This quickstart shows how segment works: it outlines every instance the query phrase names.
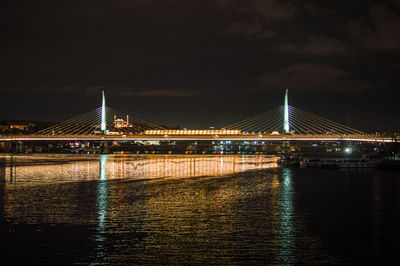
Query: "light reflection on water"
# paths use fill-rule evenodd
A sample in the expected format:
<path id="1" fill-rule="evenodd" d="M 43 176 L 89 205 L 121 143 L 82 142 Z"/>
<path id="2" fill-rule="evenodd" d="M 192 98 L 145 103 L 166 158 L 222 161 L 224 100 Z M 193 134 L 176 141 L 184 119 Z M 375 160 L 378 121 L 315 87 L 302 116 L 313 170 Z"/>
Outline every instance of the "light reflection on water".
<path id="1" fill-rule="evenodd" d="M 104 156 L 57 156 L 57 161 L 51 156 L 6 156 L 5 158 L 10 167 L 6 167 L 6 175 L 10 176 L 8 182 L 16 185 L 21 184 L 25 185 L 30 184 L 62 182 L 74 182 L 86 180 L 96 180 L 103 175 L 107 174 L 107 179 L 145 179 L 168 178 L 177 178 L 207 176 L 219 176 L 256 169 L 277 168 L 276 157 L 266 156 L 174 156 L 167 155 L 139 156 L 120 155 L 116 156 L 107 155 L 108 160 L 103 163 L 101 161 Z M 98 161 L 100 160 L 100 165 L 107 168 L 107 173 L 102 173 Z"/>
<path id="2" fill-rule="evenodd" d="M 6 237 L 17 246 L 28 245 L 33 250 L 30 256 L 39 258 L 65 255 L 71 263 L 148 264 L 183 264 L 187 263 L 246 264 L 346 263 L 353 262 L 353 255 L 347 255 L 346 250 L 357 248 L 356 253 L 365 262 L 375 262 L 387 255 L 383 246 L 385 233 L 383 204 L 390 204 L 394 210 L 397 206 L 400 180 L 387 178 L 382 179 L 364 172 L 320 171 L 322 170 L 276 168 L 276 158 L 261 156 L 138 156 L 123 155 L 77 156 L 0 156 L 0 222 L 5 221 Z M 54 237 L 54 229 L 58 237 L 51 247 L 58 247 L 58 254 L 42 248 Z M 19 250 L 11 248 L 3 252 L 19 257 Z M 36 232 L 47 236 L 29 245 L 37 237 Z M 400 221 L 397 212 L 393 212 L 392 219 Z M 76 238 L 75 244 L 64 246 L 72 239 Z M 6 160 L 6 167 L 1 166 L 2 158 Z M 392 189 L 387 193 L 382 193 L 385 187 Z M 66 235 L 59 235 L 58 231 L 66 231 Z"/>
<path id="3" fill-rule="evenodd" d="M 99 161 L 100 163 L 99 167 L 100 171 L 98 183 L 97 188 L 97 202 L 98 223 L 96 239 L 97 246 L 97 258 L 101 258 L 104 257 L 104 243 L 106 240 L 105 233 L 106 235 L 106 222 L 108 202 L 108 183 L 107 181 L 108 177 L 107 164 L 109 155 L 100 155 Z"/>
<path id="4" fill-rule="evenodd" d="M 280 224 L 281 224 L 279 233 L 281 242 L 279 252 L 278 251 L 280 263 L 286 264 L 295 262 L 293 256 L 295 247 L 293 242 L 295 238 L 294 234 L 293 221 L 294 212 L 293 193 L 293 189 L 292 174 L 291 169 L 285 167 L 282 171 L 281 201 L 280 204 Z"/>

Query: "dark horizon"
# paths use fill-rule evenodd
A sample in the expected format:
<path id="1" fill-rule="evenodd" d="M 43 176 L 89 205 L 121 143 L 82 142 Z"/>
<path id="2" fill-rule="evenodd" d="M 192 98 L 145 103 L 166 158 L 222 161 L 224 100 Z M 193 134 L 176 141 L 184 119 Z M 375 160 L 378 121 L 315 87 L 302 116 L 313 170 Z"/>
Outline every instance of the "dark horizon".
<path id="1" fill-rule="evenodd" d="M 0 92 L 0 118 L 59 122 L 101 106 L 101 90 L 105 90 L 108 106 L 157 124 L 193 128 L 222 127 L 282 105 L 285 88 L 289 88 L 289 104 L 298 108 L 363 131 L 373 129 L 399 129 L 400 121 L 397 102 L 400 97 L 398 76 L 400 44 L 400 2 L 395 0 L 381 1 L 364 1 L 360 3 L 331 3 L 315 1 L 252 0 L 245 3 L 238 1 L 205 1 L 188 3 L 180 0 L 135 2 L 137 1 L 72 1 L 65 3 L 46 1 L 31 3 L 18 3 L 14 1 L 3 1 L 0 5 L 2 30 Z"/>

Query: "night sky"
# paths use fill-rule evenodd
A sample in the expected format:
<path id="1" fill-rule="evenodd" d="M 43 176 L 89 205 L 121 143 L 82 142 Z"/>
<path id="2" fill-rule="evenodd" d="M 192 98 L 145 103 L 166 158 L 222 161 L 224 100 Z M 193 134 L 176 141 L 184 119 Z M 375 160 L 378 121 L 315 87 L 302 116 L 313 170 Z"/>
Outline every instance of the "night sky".
<path id="1" fill-rule="evenodd" d="M 155 123 L 192 128 L 221 127 L 283 105 L 284 88 L 289 88 L 289 104 L 301 109 L 362 130 L 375 129 L 400 128 L 399 56 L 400 52 L 400 1 L 318 1 L 248 0 L 244 1 L 226 0 L 217 1 L 161 0 L 132 1 L 124 0 L 102 1 L 4 1 L 0 2 L 0 69 L 0 119 L 24 119 L 44 121 L 60 121 L 99 107 L 101 103 L 101 90 L 105 90 L 108 106 Z"/>

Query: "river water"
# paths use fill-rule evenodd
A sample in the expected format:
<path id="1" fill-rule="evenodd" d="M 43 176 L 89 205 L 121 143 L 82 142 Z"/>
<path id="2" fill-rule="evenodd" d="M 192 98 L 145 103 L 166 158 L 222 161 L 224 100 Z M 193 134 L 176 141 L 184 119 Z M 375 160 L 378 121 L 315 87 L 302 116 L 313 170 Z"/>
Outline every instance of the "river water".
<path id="1" fill-rule="evenodd" d="M 329 264 L 399 264 L 400 210 L 400 173 L 373 169 L 357 170 L 337 170 L 286 168 L 278 168 L 276 158 L 264 156 L 183 156 L 89 155 L 0 155 L 0 240 L 2 244 L 0 251 L 0 264 L 210 264 L 296 264 L 300 263 Z"/>

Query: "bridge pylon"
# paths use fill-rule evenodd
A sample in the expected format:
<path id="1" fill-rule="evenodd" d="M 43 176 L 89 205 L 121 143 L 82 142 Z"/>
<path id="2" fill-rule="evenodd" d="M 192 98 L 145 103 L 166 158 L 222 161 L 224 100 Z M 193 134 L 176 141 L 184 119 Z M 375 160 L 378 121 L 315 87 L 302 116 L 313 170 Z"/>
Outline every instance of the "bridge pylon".
<path id="1" fill-rule="evenodd" d="M 286 89 L 285 97 L 284 102 L 284 133 L 288 134 L 289 132 L 289 113 L 288 96 L 288 89 Z"/>
<path id="2" fill-rule="evenodd" d="M 265 135 L 269 134 L 276 135 L 282 134 L 287 135 L 322 136 L 320 135 L 342 137 L 352 135 L 366 135 L 364 132 L 351 128 L 347 126 L 307 112 L 292 106 L 288 105 L 288 89 L 285 89 L 284 105 L 271 110 L 248 118 L 230 125 L 224 126 L 223 129 L 237 130 L 241 130 L 245 132 Z"/>
<path id="3" fill-rule="evenodd" d="M 106 112 L 105 99 L 105 95 L 103 90 L 102 93 L 102 99 L 101 116 L 101 130 L 103 134 L 107 134 L 106 121 Z"/>
<path id="4" fill-rule="evenodd" d="M 106 141 L 101 141 L 99 147 L 100 145 L 100 153 L 103 154 L 108 154 L 109 152 L 108 142 Z"/>

